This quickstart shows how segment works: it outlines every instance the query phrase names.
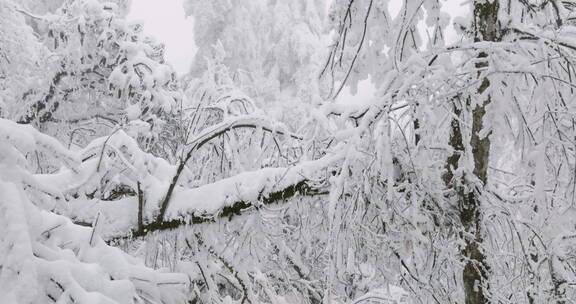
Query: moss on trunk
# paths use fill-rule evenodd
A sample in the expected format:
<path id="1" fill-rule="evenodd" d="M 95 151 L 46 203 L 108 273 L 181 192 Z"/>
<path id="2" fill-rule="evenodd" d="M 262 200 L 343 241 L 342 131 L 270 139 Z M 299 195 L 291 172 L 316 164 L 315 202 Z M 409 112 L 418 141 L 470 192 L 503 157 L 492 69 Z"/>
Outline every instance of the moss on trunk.
<path id="1" fill-rule="evenodd" d="M 491 102 L 491 96 L 488 94 L 483 101 L 472 104 L 471 100 L 478 101 L 472 96 L 466 98 L 466 104 L 462 104 L 461 98 L 455 98 L 454 113 L 455 117 L 451 123 L 451 131 L 449 142 L 454 152 L 448 157 L 446 165 L 446 172 L 443 176 L 443 180 L 448 189 L 452 189 L 457 198 L 459 217 L 462 227 L 460 235 L 464 242 L 464 246 L 461 250 L 461 255 L 465 263 L 462 276 L 465 300 L 465 304 L 480 304 L 489 302 L 487 295 L 489 291 L 488 277 L 490 270 L 486 257 L 481 248 L 483 242 L 482 231 L 482 207 L 480 199 L 480 194 L 487 181 L 487 171 L 489 160 L 491 143 L 488 135 L 481 138 L 480 133 L 484 127 L 483 123 L 486 115 L 486 108 Z M 474 18 L 473 22 L 474 38 L 476 42 L 485 41 L 500 42 L 500 33 L 498 19 L 499 4 L 498 0 L 476 0 L 474 4 Z M 469 111 L 472 106 L 472 129 L 470 140 L 471 151 L 474 164 L 473 174 L 475 178 L 470 179 L 466 174 L 460 179 L 455 179 L 454 171 L 458 169 L 460 158 L 465 151 L 464 139 L 460 124 L 460 119 L 464 119 L 463 110 Z M 490 86 L 490 80 L 484 77 L 476 91 L 476 96 L 484 96 Z M 482 52 L 478 55 L 479 62 L 475 65 L 478 69 L 488 67 L 489 54 Z M 476 184 L 478 179 L 482 184 Z M 478 77 L 482 77 L 479 71 Z"/>

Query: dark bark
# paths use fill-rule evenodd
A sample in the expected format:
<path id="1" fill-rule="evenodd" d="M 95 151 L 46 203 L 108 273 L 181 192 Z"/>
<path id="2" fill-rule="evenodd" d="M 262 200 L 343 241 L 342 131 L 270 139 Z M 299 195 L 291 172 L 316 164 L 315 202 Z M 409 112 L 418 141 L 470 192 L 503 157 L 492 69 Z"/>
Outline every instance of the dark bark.
<path id="1" fill-rule="evenodd" d="M 232 219 L 235 215 L 240 215 L 257 203 L 268 204 L 277 203 L 281 201 L 298 195 L 309 196 L 328 194 L 320 189 L 313 188 L 308 184 L 307 180 L 304 179 L 297 183 L 280 190 L 261 197 L 257 202 L 238 201 L 228 206 L 223 207 L 217 214 L 212 214 L 198 215 L 193 213 L 185 216 L 184 218 L 167 221 L 155 221 L 143 225 L 141 229 L 134 230 L 131 237 L 141 237 L 155 231 L 170 230 L 178 228 L 187 225 L 214 222 L 220 218 Z"/>
<path id="2" fill-rule="evenodd" d="M 461 104 L 459 95 L 453 100 L 453 111 L 455 118 L 452 119 L 451 124 L 449 143 L 453 150 L 451 155 L 447 159 L 445 167 L 446 171 L 444 173 L 442 177 L 445 184 L 448 188 L 452 188 L 453 184 L 454 175 L 453 170 L 456 170 L 462 153 L 464 153 L 464 148 L 461 129 L 460 128 L 460 123 L 458 119 L 461 115 L 463 105 Z"/>
<path id="3" fill-rule="evenodd" d="M 473 106 L 472 113 L 472 128 L 470 143 L 474 166 L 472 179 L 465 175 L 455 180 L 454 171 L 458 169 L 460 157 L 465 152 L 463 135 L 460 125 L 459 119 L 464 119 L 463 110 L 470 110 L 472 98 L 468 96 L 465 105 L 459 97 L 453 109 L 455 117 L 451 123 L 451 131 L 449 142 L 454 152 L 447 158 L 446 169 L 443 180 L 448 189 L 452 189 L 457 198 L 459 217 L 462 227 L 460 235 L 464 242 L 464 246 L 461 250 L 461 254 L 465 262 L 462 277 L 466 304 L 480 304 L 489 302 L 487 294 L 489 290 L 488 277 L 490 269 L 484 253 L 480 247 L 483 242 L 482 231 L 482 207 L 480 199 L 480 193 L 487 182 L 487 171 L 489 160 L 491 142 L 488 136 L 481 137 L 480 133 L 483 128 L 483 121 L 486 115 L 486 108 L 491 101 L 490 94 L 483 101 Z M 487 1 L 474 1 L 474 18 L 473 25 L 475 41 L 488 41 L 495 42 L 500 41 L 500 33 L 498 20 L 499 0 Z M 483 95 L 490 86 L 489 78 L 483 78 L 476 92 L 477 97 Z M 488 66 L 488 54 L 482 52 L 478 55 L 479 61 L 476 65 L 477 68 L 484 68 Z M 480 180 L 480 185 L 475 181 Z M 482 77 L 479 72 L 478 76 Z"/>
<path id="4" fill-rule="evenodd" d="M 160 211 L 158 215 L 156 220 L 156 224 L 162 225 L 164 218 L 165 213 L 167 209 L 174 190 L 177 185 L 178 180 L 193 152 L 195 147 L 193 147 L 187 154 L 185 158 L 181 160 L 174 176 L 164 197 L 160 205 Z"/>
<path id="5" fill-rule="evenodd" d="M 278 130 L 273 130 L 269 128 L 260 126 L 256 124 L 246 123 L 240 123 L 236 124 L 232 124 L 203 138 L 196 143 L 192 143 L 192 146 L 189 151 L 183 159 L 181 159 L 179 165 L 166 193 L 160 205 L 160 211 L 156 219 L 157 224 L 161 225 L 164 220 L 164 216 L 170 202 L 173 192 L 184 169 L 194 152 L 202 147 L 213 139 L 218 137 L 233 129 L 248 128 L 255 129 L 259 127 L 264 131 L 274 133 L 281 135 L 285 135 L 298 140 L 302 140 L 302 138 L 293 134 L 289 134 Z"/>
<path id="6" fill-rule="evenodd" d="M 144 199 L 144 195 L 142 191 L 140 182 L 137 182 L 137 186 L 138 204 L 138 220 L 137 218 L 138 224 L 138 231 L 142 231 L 144 229 L 143 220 Z"/>
<path id="7" fill-rule="evenodd" d="M 420 127 L 419 119 L 415 118 L 413 121 L 414 135 L 414 143 L 416 147 L 419 144 L 420 140 L 420 133 L 419 135 L 420 129 L 419 131 Z"/>
<path id="8" fill-rule="evenodd" d="M 56 94 L 56 90 L 62 79 L 69 74 L 65 71 L 61 71 L 57 73 L 53 78 L 47 93 L 43 97 L 42 99 L 37 101 L 29 108 L 27 112 L 24 116 L 19 118 L 18 123 L 23 124 L 29 124 L 37 120 L 40 124 L 48 121 L 52 119 L 53 113 L 57 110 L 59 106 L 59 102 L 52 102 Z M 25 98 L 31 92 L 27 92 L 24 97 Z"/>

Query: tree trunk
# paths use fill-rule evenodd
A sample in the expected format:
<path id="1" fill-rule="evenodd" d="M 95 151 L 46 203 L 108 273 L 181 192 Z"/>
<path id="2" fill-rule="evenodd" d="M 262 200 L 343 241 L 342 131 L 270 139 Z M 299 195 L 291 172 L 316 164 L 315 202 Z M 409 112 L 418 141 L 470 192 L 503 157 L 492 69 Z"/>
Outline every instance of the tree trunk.
<path id="1" fill-rule="evenodd" d="M 461 234 L 465 244 L 461 254 L 465 261 L 462 277 L 466 304 L 477 304 L 489 302 L 486 294 L 489 289 L 488 280 L 489 267 L 485 255 L 480 247 L 483 241 L 482 236 L 482 218 L 480 196 L 481 188 L 485 186 L 487 181 L 487 172 L 491 142 L 488 137 L 480 138 L 480 132 L 483 128 L 483 122 L 486 112 L 486 106 L 492 101 L 489 94 L 482 102 L 471 104 L 472 97 L 467 97 L 465 105 L 459 97 L 455 99 L 458 103 L 454 104 L 454 113 L 456 118 L 452 120 L 449 143 L 453 149 L 453 154 L 448 157 L 446 165 L 446 172 L 443 176 L 443 180 L 447 187 L 453 190 L 458 199 L 459 217 L 463 230 Z M 486 41 L 496 42 L 500 40 L 498 18 L 499 0 L 475 0 L 474 5 L 474 19 L 473 23 L 474 37 L 475 42 Z M 472 105 L 472 129 L 470 143 L 474 166 L 472 173 L 476 178 L 469 179 L 465 172 L 461 179 L 454 180 L 454 171 L 458 169 L 460 157 L 465 151 L 464 139 L 459 120 L 465 118 L 462 114 L 465 110 L 469 110 Z M 476 92 L 479 97 L 491 86 L 488 78 L 483 78 Z M 479 61 L 476 65 L 477 68 L 484 68 L 488 66 L 488 54 L 481 52 L 478 56 Z M 482 184 L 477 186 L 476 177 Z"/>

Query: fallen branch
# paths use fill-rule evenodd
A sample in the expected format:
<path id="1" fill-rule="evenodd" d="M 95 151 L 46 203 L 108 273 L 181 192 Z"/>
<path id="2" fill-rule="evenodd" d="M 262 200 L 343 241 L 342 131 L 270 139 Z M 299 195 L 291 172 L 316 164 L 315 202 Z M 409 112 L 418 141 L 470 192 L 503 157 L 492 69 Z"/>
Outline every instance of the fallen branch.
<path id="1" fill-rule="evenodd" d="M 297 183 L 275 192 L 270 193 L 259 200 L 254 202 L 250 202 L 241 200 L 233 203 L 220 209 L 216 214 L 210 214 L 196 215 L 192 209 L 191 213 L 184 215 L 180 218 L 160 222 L 156 221 L 142 226 L 142 229 L 137 229 L 132 232 L 132 237 L 142 237 L 152 232 L 157 231 L 170 230 L 178 228 L 182 226 L 197 224 L 214 222 L 220 218 L 226 218 L 230 221 L 235 215 L 240 215 L 252 207 L 256 206 L 260 203 L 266 205 L 280 202 L 281 201 L 298 195 L 305 196 L 327 195 L 328 191 L 310 186 L 307 180 L 303 179 Z"/>
<path id="2" fill-rule="evenodd" d="M 175 174 L 160 205 L 160 211 L 156 219 L 156 223 L 160 225 L 164 222 L 166 211 L 170 203 L 174 190 L 183 171 L 187 163 L 191 158 L 194 152 L 202 147 L 213 139 L 218 137 L 231 130 L 241 128 L 261 128 L 265 131 L 282 135 L 287 135 L 300 140 L 303 138 L 281 130 L 277 130 L 273 124 L 265 118 L 257 116 L 245 116 L 232 121 L 224 122 L 204 130 L 190 142 L 191 147 L 185 157 L 181 159 Z"/>

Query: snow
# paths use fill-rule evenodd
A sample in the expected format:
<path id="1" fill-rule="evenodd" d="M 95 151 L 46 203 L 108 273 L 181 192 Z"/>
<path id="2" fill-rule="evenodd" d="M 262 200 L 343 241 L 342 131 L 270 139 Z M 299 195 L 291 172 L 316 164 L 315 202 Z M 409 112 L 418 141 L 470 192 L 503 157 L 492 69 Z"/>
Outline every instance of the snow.
<path id="1" fill-rule="evenodd" d="M 59 202 L 52 207 L 76 221 L 91 224 L 95 222 L 98 215 L 102 215 L 99 231 L 103 237 L 110 238 L 127 235 L 136 228 L 137 197 L 128 197 L 112 201 L 96 201 L 87 198 L 85 194 L 92 193 L 104 176 L 112 177 L 111 182 L 134 186 L 139 179 L 143 190 L 147 193 L 144 217 L 147 222 L 152 221 L 176 170 L 175 166 L 162 159 L 141 151 L 136 141 L 120 129 L 110 135 L 93 141 L 83 149 L 71 152 L 58 143 L 30 128 L 0 120 L 0 122 L 12 127 L 14 134 L 25 131 L 18 141 L 12 141 L 24 150 L 32 151 L 37 144 L 51 152 L 56 151 L 65 156 L 60 158 L 74 167 L 63 167 L 55 173 L 47 174 L 23 175 L 27 185 L 33 186 L 42 192 L 49 194 Z M 225 207 L 240 201 L 249 202 L 256 202 L 271 193 L 280 191 L 289 186 L 311 179 L 325 168 L 340 158 L 340 154 L 333 154 L 318 160 L 303 162 L 295 167 L 273 168 L 263 168 L 256 171 L 244 172 L 232 177 L 213 183 L 190 189 L 181 186 L 177 187 L 170 202 L 166 217 L 167 220 L 184 218 L 188 215 L 205 216 L 215 216 Z M 272 123 L 266 117 L 258 115 L 242 115 L 232 117 L 218 124 L 203 130 L 190 141 L 189 146 L 195 149 L 213 135 L 227 129 L 247 124 L 285 134 L 290 134 L 282 124 Z M 79 194 L 79 198 L 70 198 L 71 193 Z M 63 205 L 61 199 L 67 197 L 67 202 Z M 84 161 L 78 163 L 78 158 Z"/>
<path id="2" fill-rule="evenodd" d="M 326 13 L 324 0 L 267 1 L 185 0 L 186 11 L 198 21 L 193 34 L 174 30 L 173 34 L 193 36 L 200 48 L 189 74 L 179 79 L 165 61 L 164 46 L 145 34 L 143 26 L 124 20 L 130 2 L 93 0 L 58 1 L 0 0 L 0 293 L 0 303 L 97 303 L 178 304 L 186 302 L 287 304 L 313 302 L 336 303 L 461 303 L 472 292 L 482 292 L 493 302 L 534 303 L 560 302 L 576 297 L 576 256 L 575 97 L 576 33 L 569 1 L 548 1 L 528 7 L 517 1 L 500 1 L 497 24 L 477 26 L 486 16 L 471 17 L 474 8 L 495 2 L 467 1 L 465 19 L 449 9 L 462 2 L 334 0 Z M 286 193 L 303 184 L 313 191 L 279 199 L 278 193 Z M 231 206 L 246 208 L 237 216 L 225 217 Z M 496 39 L 481 41 L 485 30 L 495 30 Z M 485 266 L 477 283 L 465 271 L 477 271 Z M 451 36 L 448 25 L 453 19 L 459 33 Z"/>
<path id="3" fill-rule="evenodd" d="M 181 186 L 176 188 L 172 196 L 165 218 L 166 220 L 179 219 L 187 220 L 189 215 L 215 217 L 225 207 L 241 201 L 246 202 L 258 202 L 261 198 L 302 181 L 313 179 L 320 172 L 331 164 L 336 163 L 341 157 L 338 153 L 318 160 L 305 162 L 293 168 L 265 168 L 255 171 L 242 173 L 216 182 L 190 189 Z M 112 201 L 93 201 L 83 198 L 69 200 L 62 212 L 76 221 L 88 223 L 94 222 L 98 213 L 102 213 L 104 219 L 102 223 L 101 234 L 108 239 L 127 235 L 136 228 L 137 220 L 137 197 L 129 197 Z M 174 173 L 173 167 L 167 167 L 158 166 L 142 183 L 143 188 L 149 193 L 157 193 L 147 197 L 147 203 L 144 215 L 147 222 L 153 221 L 164 193 L 168 187 L 168 181 Z M 60 184 L 65 187 L 71 185 L 65 181 L 74 177 L 64 178 L 63 173 L 59 172 L 55 180 L 64 181 Z M 47 181 L 55 176 L 38 175 L 38 177 Z M 98 161 L 94 159 L 89 161 L 94 171 L 94 163 Z M 67 187 L 64 191 L 70 191 L 76 187 Z"/>
<path id="4" fill-rule="evenodd" d="M 271 193 L 281 191 L 287 187 L 309 179 L 320 170 L 327 167 L 327 165 L 339 159 L 339 157 L 331 155 L 319 160 L 305 162 L 292 168 L 265 168 L 255 171 L 244 172 L 227 179 L 223 179 L 219 181 L 192 189 L 177 191 L 174 194 L 167 213 L 166 219 L 186 219 L 186 215 L 205 216 L 214 216 L 225 207 L 238 202 L 256 202 Z"/>
<path id="5" fill-rule="evenodd" d="M 409 296 L 407 292 L 401 288 L 396 286 L 388 286 L 387 288 L 377 289 L 372 290 L 362 296 L 355 299 L 349 303 L 353 304 L 371 301 L 374 301 L 378 303 L 397 304 L 408 303 Z"/>
<path id="6" fill-rule="evenodd" d="M 101 227 L 102 223 L 96 227 L 83 227 L 73 224 L 67 217 L 43 210 L 29 200 L 48 195 L 42 200 L 60 201 L 70 185 L 69 181 L 80 176 L 88 169 L 95 170 L 94 161 L 83 167 L 76 161 L 80 158 L 76 153 L 68 151 L 54 139 L 42 134 L 28 126 L 19 125 L 0 119 L 0 130 L 7 136 L 3 136 L 0 151 L 1 166 L 0 179 L 0 231 L 0 296 L 7 299 L 18 299 L 19 303 L 35 303 L 44 302 L 50 297 L 64 301 L 69 298 L 79 303 L 129 303 L 143 292 L 151 299 L 161 299 L 166 303 L 179 303 L 188 279 L 183 275 L 157 273 L 146 267 L 142 263 L 116 248 L 106 245 L 95 229 Z M 76 170 L 65 168 L 55 175 L 31 175 L 22 170 L 18 162 L 8 162 L 7 158 L 23 158 L 22 153 L 36 150 L 49 152 L 64 164 L 75 166 Z M 24 188 L 30 186 L 36 186 L 37 195 L 27 194 L 30 190 Z M 107 216 L 94 213 L 104 221 Z M 112 216 L 118 224 L 124 221 Z M 170 281 L 169 285 L 158 284 Z M 162 289 L 171 289 L 164 293 Z M 45 289 L 38 286 L 47 286 Z"/>
<path id="7" fill-rule="evenodd" d="M 70 297 L 76 301 L 88 303 L 129 303 L 138 292 L 145 291 L 151 293 L 151 298 L 163 299 L 169 303 L 178 303 L 178 289 L 186 286 L 188 280 L 181 275 L 157 274 L 118 249 L 106 245 L 97 235 L 93 236 L 93 228 L 76 226 L 66 217 L 37 209 L 37 207 L 28 202 L 16 203 L 21 196 L 13 183 L 0 182 L 0 188 L 5 194 L 0 202 L 0 209 L 3 215 L 11 215 L 2 221 L 4 228 L 9 232 L 0 239 L 0 249 L 3 253 L 2 267 L 13 270 L 0 273 L 0 294 L 8 293 L 26 303 L 38 302 L 46 297 L 45 292 L 58 299 Z M 176 283 L 172 287 L 173 294 L 168 297 L 152 286 L 162 282 Z M 59 287 L 43 290 L 29 284 L 42 284 L 43 281 L 52 281 Z M 97 238 L 93 244 L 88 241 L 93 237 Z M 37 290 L 37 293 L 29 293 L 29 290 Z"/>

